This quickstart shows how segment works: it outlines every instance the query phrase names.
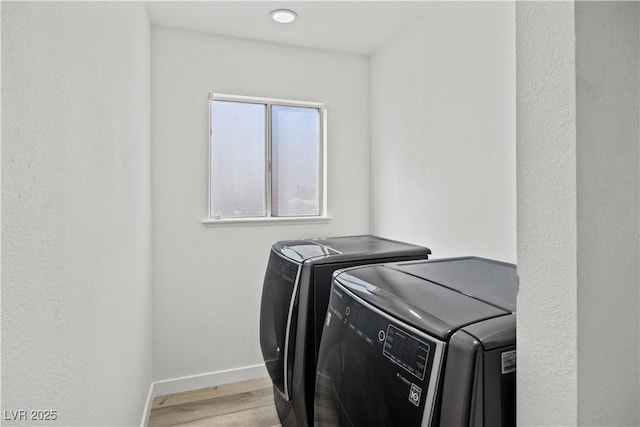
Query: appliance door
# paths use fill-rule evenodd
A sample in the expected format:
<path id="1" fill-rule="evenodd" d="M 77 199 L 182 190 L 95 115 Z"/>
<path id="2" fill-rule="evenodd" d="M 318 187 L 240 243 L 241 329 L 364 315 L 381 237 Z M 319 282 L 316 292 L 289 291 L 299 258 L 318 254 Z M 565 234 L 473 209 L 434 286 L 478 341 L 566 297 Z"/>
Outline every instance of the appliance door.
<path id="1" fill-rule="evenodd" d="M 431 426 L 444 348 L 444 343 L 429 336 L 379 310 L 334 282 L 332 289 L 320 347 L 316 380 L 314 412 L 314 422 L 316 426 Z"/>
<path id="2" fill-rule="evenodd" d="M 295 333 L 296 303 L 301 265 L 283 257 L 274 251 L 271 251 L 263 285 L 260 315 L 260 342 L 264 361 L 269 374 L 276 388 L 289 400 L 289 394 L 292 368 L 291 364 Z"/>

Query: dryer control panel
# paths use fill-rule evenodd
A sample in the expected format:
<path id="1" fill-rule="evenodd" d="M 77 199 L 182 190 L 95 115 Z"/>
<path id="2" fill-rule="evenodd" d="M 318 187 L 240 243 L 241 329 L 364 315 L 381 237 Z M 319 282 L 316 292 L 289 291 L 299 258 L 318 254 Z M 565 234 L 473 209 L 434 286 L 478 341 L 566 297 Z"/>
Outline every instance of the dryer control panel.
<path id="1" fill-rule="evenodd" d="M 384 341 L 383 354 L 398 365 L 421 380 L 424 380 L 430 348 L 430 345 L 397 327 L 390 323 L 387 328 L 386 337 Z"/>
<path id="2" fill-rule="evenodd" d="M 430 426 L 444 348 L 444 343 L 388 315 L 334 282 L 321 343 L 316 382 L 314 421 L 316 426 L 386 426 L 391 425 Z"/>

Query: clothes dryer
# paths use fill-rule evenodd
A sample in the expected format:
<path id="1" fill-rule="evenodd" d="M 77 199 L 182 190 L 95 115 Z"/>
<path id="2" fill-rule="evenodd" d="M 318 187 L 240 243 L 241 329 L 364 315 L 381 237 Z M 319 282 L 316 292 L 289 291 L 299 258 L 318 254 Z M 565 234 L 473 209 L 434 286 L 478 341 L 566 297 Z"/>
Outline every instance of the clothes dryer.
<path id="1" fill-rule="evenodd" d="M 333 273 L 337 269 L 369 264 L 428 258 L 430 252 L 428 248 L 369 235 L 364 235 L 276 242 L 272 247 L 263 285 L 260 318 L 260 341 L 263 356 L 267 370 L 273 382 L 275 404 L 281 423 L 285 426 L 305 427 L 313 423 L 313 395 L 315 387 L 317 356 L 326 312 Z"/>
<path id="2" fill-rule="evenodd" d="M 516 304 L 518 282 L 515 265 L 475 257 L 422 261 L 352 268 L 335 274 L 318 359 L 315 399 L 315 425 L 337 427 L 405 426 L 490 427 L 515 426 Z"/>

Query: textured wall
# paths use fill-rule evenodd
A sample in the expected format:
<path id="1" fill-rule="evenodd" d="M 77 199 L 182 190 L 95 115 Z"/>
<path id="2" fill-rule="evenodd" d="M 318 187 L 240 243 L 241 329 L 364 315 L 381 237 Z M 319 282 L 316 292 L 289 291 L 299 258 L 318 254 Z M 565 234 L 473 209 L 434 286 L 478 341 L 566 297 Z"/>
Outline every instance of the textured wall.
<path id="1" fill-rule="evenodd" d="M 30 410 L 56 410 L 58 425 L 138 425 L 151 379 L 150 186 L 150 35 L 146 8 L 140 3 L 60 3 L 2 2 L 2 411 Z M 18 425 L 43 425 L 47 422 L 32 421 Z"/>
<path id="2" fill-rule="evenodd" d="M 640 22 L 637 2 L 524 3 L 517 4 L 518 116 L 518 250 L 520 282 L 518 317 L 518 418 L 520 425 L 638 425 L 640 421 L 637 402 L 640 391 L 638 320 L 640 309 L 638 252 L 639 216 L 639 80 Z"/>
<path id="3" fill-rule="evenodd" d="M 372 161 L 371 165 L 373 232 L 425 245 L 431 248 L 435 257 L 474 255 L 516 262 L 515 109 L 515 30 L 513 3 L 465 2 L 435 2 L 427 5 L 425 14 L 375 54 L 371 60 Z"/>
<path id="4" fill-rule="evenodd" d="M 640 304 L 638 249 L 638 188 L 639 124 L 640 34 L 638 2 L 577 2 L 575 6 L 576 36 L 576 54 L 578 237 L 578 379 L 579 425 L 640 426 L 638 399 L 640 393 L 640 372 L 638 368 L 640 345 L 638 328 Z"/>
<path id="5" fill-rule="evenodd" d="M 574 6 L 572 2 L 516 2 L 517 111 L 518 267 L 520 286 L 518 301 L 518 426 L 568 426 L 577 424 L 577 237 L 576 164 L 576 107 Z"/>
<path id="6" fill-rule="evenodd" d="M 259 344 L 259 310 L 262 284 L 270 245 L 277 240 L 306 237 L 365 233 L 369 231 L 369 77 L 367 58 L 154 27 L 152 31 L 153 142 L 152 157 L 153 179 L 154 379 L 158 380 L 263 365 Z M 336 218 L 327 224 L 225 226 L 205 227 L 200 221 L 207 217 L 208 165 L 208 92 L 327 102 L 328 106 L 328 183 L 329 213 Z"/>

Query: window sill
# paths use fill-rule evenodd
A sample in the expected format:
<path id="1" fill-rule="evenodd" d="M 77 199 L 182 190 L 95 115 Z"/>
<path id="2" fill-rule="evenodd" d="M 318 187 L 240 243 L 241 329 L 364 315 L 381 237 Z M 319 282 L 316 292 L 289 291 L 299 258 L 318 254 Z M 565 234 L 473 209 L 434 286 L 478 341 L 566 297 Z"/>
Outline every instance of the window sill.
<path id="1" fill-rule="evenodd" d="M 242 218 L 204 219 L 201 221 L 204 226 L 236 226 L 269 225 L 309 224 L 327 224 L 334 218 L 330 216 L 309 216 L 307 217 L 280 217 L 258 218 Z"/>

